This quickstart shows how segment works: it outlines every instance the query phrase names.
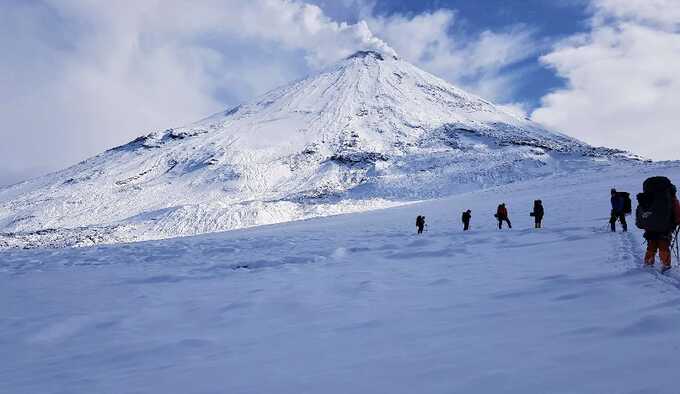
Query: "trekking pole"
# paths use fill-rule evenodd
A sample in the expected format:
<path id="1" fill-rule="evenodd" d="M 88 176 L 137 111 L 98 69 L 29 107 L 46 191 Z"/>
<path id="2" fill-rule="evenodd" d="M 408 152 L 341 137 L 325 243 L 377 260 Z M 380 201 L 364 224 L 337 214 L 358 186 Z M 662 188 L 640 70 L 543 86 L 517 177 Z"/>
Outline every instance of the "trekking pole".
<path id="1" fill-rule="evenodd" d="M 671 243 L 670 248 L 672 252 L 676 257 L 676 259 L 679 258 L 680 252 L 678 249 L 679 248 L 678 241 L 678 227 L 676 227 L 676 229 L 672 232 L 671 239 Z"/>
<path id="2" fill-rule="evenodd" d="M 680 230 L 680 227 L 676 227 L 673 237 L 672 246 L 671 246 L 674 251 L 674 253 L 676 257 L 676 259 L 680 259 L 680 245 L 678 242 L 678 234 Z"/>

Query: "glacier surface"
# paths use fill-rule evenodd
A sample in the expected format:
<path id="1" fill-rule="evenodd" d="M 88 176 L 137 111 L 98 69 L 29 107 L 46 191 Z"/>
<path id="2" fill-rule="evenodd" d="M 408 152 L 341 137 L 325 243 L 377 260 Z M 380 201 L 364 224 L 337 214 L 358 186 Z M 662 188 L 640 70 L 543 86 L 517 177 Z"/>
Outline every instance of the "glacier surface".
<path id="1" fill-rule="evenodd" d="M 667 276 L 641 267 L 642 235 L 631 225 L 631 233 L 608 232 L 609 188 L 638 192 L 645 177 L 661 174 L 680 179 L 678 164 L 641 164 L 590 168 L 394 208 L 173 239 L 78 248 L 11 250 L 0 251 L 0 344 L 0 392 L 13 393 L 414 393 L 678 393 L 675 364 L 679 361 L 680 279 L 675 267 Z M 492 215 L 498 202 L 507 202 L 514 229 L 499 231 Z M 543 229 L 533 230 L 529 211 L 535 198 L 541 198 L 547 210 Z M 461 232 L 460 212 L 472 209 L 472 232 Z M 415 236 L 414 219 L 419 214 L 427 216 L 428 232 Z"/>

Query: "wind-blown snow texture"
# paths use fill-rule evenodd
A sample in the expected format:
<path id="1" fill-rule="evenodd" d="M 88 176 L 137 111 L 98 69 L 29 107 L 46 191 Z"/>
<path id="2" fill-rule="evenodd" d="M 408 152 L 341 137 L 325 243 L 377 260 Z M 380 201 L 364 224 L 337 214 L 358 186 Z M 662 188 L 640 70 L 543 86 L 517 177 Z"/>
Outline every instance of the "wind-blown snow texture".
<path id="1" fill-rule="evenodd" d="M 628 234 L 608 232 L 609 188 L 638 192 L 645 177 L 664 174 L 680 180 L 679 166 L 630 164 L 577 171 L 403 207 L 169 240 L 79 248 L 12 250 L 0 252 L 0 349 L 0 393 L 344 393 L 678 393 L 677 368 L 680 357 L 680 276 L 672 270 L 668 276 L 641 267 L 642 237 L 634 225 Z M 515 228 L 499 231 L 492 216 L 499 201 L 506 201 Z M 528 213 L 535 198 L 541 198 L 547 210 L 543 229 L 534 230 Z M 428 217 L 429 231 L 416 237 L 414 219 L 420 213 Z M 460 212 L 472 208 L 472 232 L 461 232 Z"/>
<path id="2" fill-rule="evenodd" d="M 464 92 L 398 58 L 364 50 L 317 75 L 269 93 L 254 102 L 215 115 L 189 126 L 152 133 L 57 173 L 0 190 L 0 247 L 85 245 L 160 238 L 218 231 L 391 206 L 567 171 L 587 166 L 616 164 L 621 152 L 593 148 L 563 135 L 552 133 L 525 119 L 519 118 L 484 100 Z"/>

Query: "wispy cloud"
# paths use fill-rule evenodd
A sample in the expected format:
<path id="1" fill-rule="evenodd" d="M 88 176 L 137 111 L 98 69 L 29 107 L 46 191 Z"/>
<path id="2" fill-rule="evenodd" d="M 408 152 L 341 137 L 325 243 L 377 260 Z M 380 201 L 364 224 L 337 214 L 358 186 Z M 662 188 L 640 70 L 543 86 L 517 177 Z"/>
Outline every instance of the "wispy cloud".
<path id="1" fill-rule="evenodd" d="M 241 1 L 237 0 L 190 2 L 175 0 L 107 2 L 45 0 L 39 1 L 5 3 L 0 14 L 0 76 L 3 88 L 0 92 L 0 115 L 2 119 L 0 154 L 5 160 L 6 171 L 20 172 L 37 164 L 56 169 L 151 130 L 190 122 L 301 76 L 310 70 L 336 60 L 359 48 L 389 50 L 384 43 L 371 34 L 365 23 L 351 24 L 333 21 L 316 6 L 297 1 L 267 0 Z"/>
<path id="2" fill-rule="evenodd" d="M 537 53 L 531 29 L 517 26 L 471 35 L 454 28 L 457 16 L 452 10 L 410 15 L 374 16 L 370 2 L 360 0 L 333 1 L 333 16 L 345 15 L 355 23 L 332 19 L 320 6 L 297 0 L 208 0 L 197 2 L 166 0 L 99 2 L 72 0 L 17 1 L 9 0 L 0 14 L 0 114 L 2 120 L 0 152 L 5 173 L 26 174 L 27 168 L 47 168 L 55 170 L 155 129 L 185 124 L 295 79 L 360 49 L 377 49 L 389 53 L 394 46 L 402 57 L 479 94 L 495 99 L 510 100 L 518 74 L 505 69 Z"/>
<path id="3" fill-rule="evenodd" d="M 457 15 L 454 10 L 442 9 L 437 11 L 408 16 L 398 14 L 378 17 L 365 15 L 371 29 L 379 36 L 384 39 L 404 58 L 439 76 L 458 84 L 465 88 L 490 99 L 502 101 L 512 100 L 521 71 L 517 70 L 509 71 L 508 68 L 536 56 L 542 47 L 531 28 L 519 25 L 501 27 L 499 31 L 486 30 L 473 34 L 455 28 Z"/>
<path id="4" fill-rule="evenodd" d="M 591 4 L 594 14 L 589 32 L 571 37 L 557 45 L 552 52 L 541 58 L 542 62 L 568 81 L 567 88 L 556 91 L 543 98 L 542 107 L 532 112 L 533 119 L 594 144 L 619 147 L 657 159 L 680 159 L 680 143 L 677 136 L 680 119 L 677 108 L 680 101 L 680 61 L 680 3 L 675 0 L 594 0 Z"/>

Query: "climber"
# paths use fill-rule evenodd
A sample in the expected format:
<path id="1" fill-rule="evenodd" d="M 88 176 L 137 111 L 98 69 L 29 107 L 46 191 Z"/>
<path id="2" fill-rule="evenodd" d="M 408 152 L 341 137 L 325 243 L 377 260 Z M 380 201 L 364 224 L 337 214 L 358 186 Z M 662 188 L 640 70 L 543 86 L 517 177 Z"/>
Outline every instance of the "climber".
<path id="1" fill-rule="evenodd" d="M 650 177 L 643 184 L 643 193 L 638 194 L 638 206 L 636 210 L 636 226 L 645 230 L 644 237 L 647 241 L 647 248 L 644 260 L 645 266 L 653 266 L 655 262 L 655 257 L 658 252 L 662 265 L 662 273 L 671 268 L 671 247 L 675 230 L 680 223 L 680 204 L 676 196 L 676 188 L 667 177 Z"/>
<path id="2" fill-rule="evenodd" d="M 499 229 L 502 229 L 502 223 L 505 221 L 510 229 L 512 228 L 511 222 L 510 222 L 507 209 L 505 203 L 503 203 L 498 206 L 496 214 L 494 215 L 498 221 L 498 225 Z"/>
<path id="3" fill-rule="evenodd" d="M 471 210 L 467 209 L 469 210 L 463 212 L 462 215 L 462 220 L 464 227 L 463 231 L 468 231 L 469 229 L 471 217 Z"/>
<path id="4" fill-rule="evenodd" d="M 625 216 L 632 212 L 629 193 L 623 192 L 619 192 L 615 189 L 611 189 L 611 212 L 610 221 L 609 221 L 612 233 L 616 231 L 615 225 L 617 220 L 621 222 L 623 232 L 627 232 L 627 224 Z"/>
<path id="5" fill-rule="evenodd" d="M 544 209 L 541 200 L 535 200 L 534 203 L 533 210 L 530 214 L 530 216 L 534 217 L 535 223 L 535 228 L 538 228 L 537 229 L 542 227 L 542 221 L 544 214 Z"/>
<path id="6" fill-rule="evenodd" d="M 419 215 L 418 214 L 416 221 L 417 234 L 422 234 L 425 226 L 425 216 Z"/>

